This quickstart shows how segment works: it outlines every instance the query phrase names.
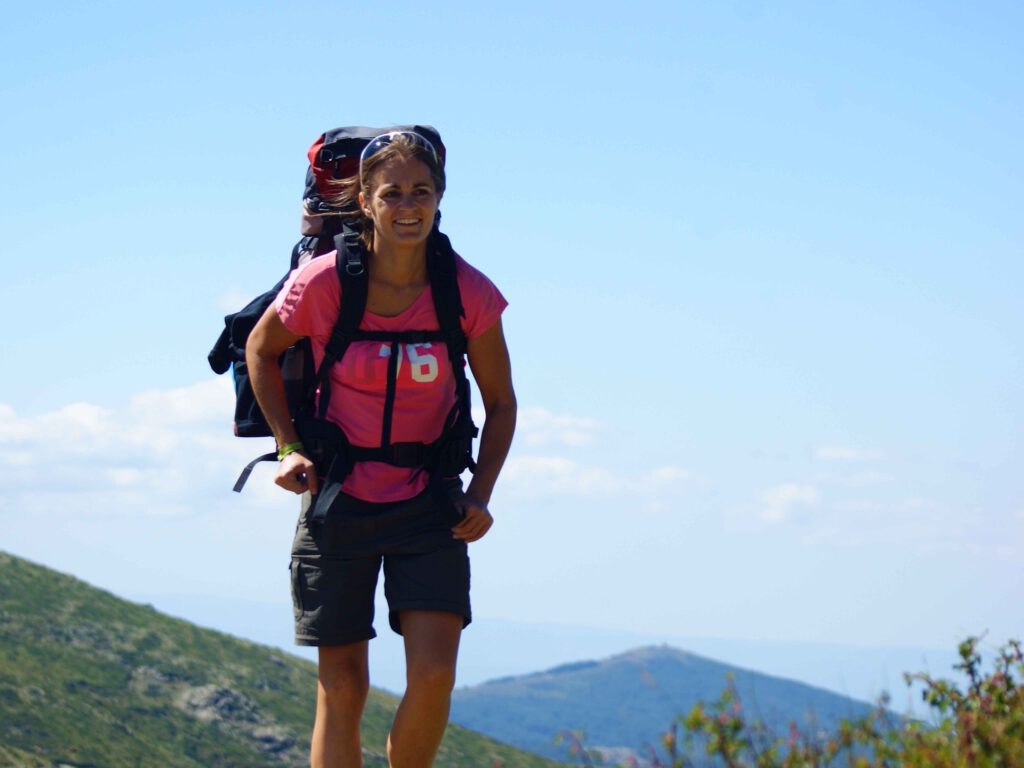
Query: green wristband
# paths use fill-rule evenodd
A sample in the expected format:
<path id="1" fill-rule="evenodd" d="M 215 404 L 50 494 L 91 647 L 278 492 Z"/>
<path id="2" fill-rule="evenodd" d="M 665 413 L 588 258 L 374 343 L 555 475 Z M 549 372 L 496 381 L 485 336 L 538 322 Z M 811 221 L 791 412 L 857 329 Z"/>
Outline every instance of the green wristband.
<path id="1" fill-rule="evenodd" d="M 279 461 L 284 459 L 289 454 L 300 451 L 304 451 L 304 447 L 301 441 L 288 443 L 278 449 L 277 457 Z"/>

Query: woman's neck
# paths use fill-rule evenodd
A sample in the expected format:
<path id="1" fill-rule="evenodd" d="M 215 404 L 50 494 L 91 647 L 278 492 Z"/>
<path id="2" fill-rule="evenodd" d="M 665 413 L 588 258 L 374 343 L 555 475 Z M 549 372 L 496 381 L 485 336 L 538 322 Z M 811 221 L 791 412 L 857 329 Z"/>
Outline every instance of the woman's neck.
<path id="1" fill-rule="evenodd" d="M 398 249 L 375 245 L 370 262 L 370 275 L 376 281 L 396 286 L 421 285 L 427 283 L 426 256 L 426 244 L 422 243 L 408 249 Z"/>

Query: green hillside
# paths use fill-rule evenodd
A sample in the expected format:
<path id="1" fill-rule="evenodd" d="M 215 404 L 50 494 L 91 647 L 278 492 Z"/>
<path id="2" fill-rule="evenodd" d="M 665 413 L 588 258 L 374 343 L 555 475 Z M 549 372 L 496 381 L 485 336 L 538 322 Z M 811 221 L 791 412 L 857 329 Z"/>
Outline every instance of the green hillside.
<path id="1" fill-rule="evenodd" d="M 613 762 L 645 753 L 645 745 L 659 745 L 661 736 L 678 715 L 689 712 L 696 703 L 717 701 L 730 676 L 747 710 L 777 732 L 786 733 L 791 720 L 810 732 L 836 730 L 841 719 L 865 716 L 873 709 L 870 705 L 811 686 L 734 667 L 666 646 L 638 649 L 600 661 L 576 662 L 538 673 L 501 679 L 455 691 L 451 720 L 516 746 L 555 758 L 565 758 L 568 747 L 556 744 L 553 737 L 559 730 L 584 731 L 587 745 L 615 758 Z"/>
<path id="2" fill-rule="evenodd" d="M 308 738 L 313 717 L 316 670 L 312 662 L 163 615 L 150 607 L 131 603 L 63 574 L 0 552 L 0 766 L 65 767 L 253 768 L 308 765 Z M 438 766 L 525 768 L 556 765 L 454 725 L 449 727 L 437 761 Z M 367 766 L 384 765 L 386 735 L 397 700 L 388 694 L 372 690 L 362 724 Z"/>

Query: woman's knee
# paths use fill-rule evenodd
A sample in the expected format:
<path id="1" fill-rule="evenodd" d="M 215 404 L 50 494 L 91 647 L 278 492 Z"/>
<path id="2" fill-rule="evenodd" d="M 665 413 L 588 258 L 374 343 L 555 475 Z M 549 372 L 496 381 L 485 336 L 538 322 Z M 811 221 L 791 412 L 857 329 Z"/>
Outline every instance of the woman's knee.
<path id="1" fill-rule="evenodd" d="M 407 669 L 407 685 L 410 689 L 423 690 L 428 690 L 435 693 L 450 693 L 454 687 L 455 681 L 455 661 L 436 659 L 420 659 L 410 663 Z"/>
<path id="2" fill-rule="evenodd" d="M 363 704 L 368 694 L 369 688 L 369 674 L 365 643 L 359 643 L 364 648 L 356 648 L 348 646 L 340 646 L 320 649 L 318 676 L 320 690 L 330 703 L 334 702 Z"/>

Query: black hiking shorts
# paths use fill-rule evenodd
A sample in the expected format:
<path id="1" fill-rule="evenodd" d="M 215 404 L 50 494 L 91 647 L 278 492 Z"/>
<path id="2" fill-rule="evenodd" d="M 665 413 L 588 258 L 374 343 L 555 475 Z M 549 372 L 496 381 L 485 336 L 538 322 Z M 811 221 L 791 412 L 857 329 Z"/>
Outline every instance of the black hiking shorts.
<path id="1" fill-rule="evenodd" d="M 399 612 L 406 610 L 450 611 L 463 617 L 463 626 L 470 624 L 470 568 L 466 542 L 454 539 L 451 529 L 460 519 L 451 503 L 440 503 L 426 491 L 411 499 L 392 503 L 371 503 L 341 493 L 322 522 L 312 524 L 306 495 L 294 540 L 290 566 L 295 625 L 295 638 L 297 645 L 330 646 L 369 640 L 377 635 L 373 628 L 375 588 L 383 564 L 390 627 L 401 635 Z"/>

